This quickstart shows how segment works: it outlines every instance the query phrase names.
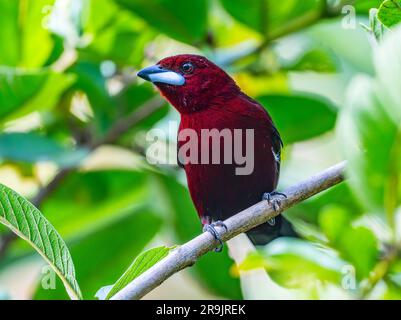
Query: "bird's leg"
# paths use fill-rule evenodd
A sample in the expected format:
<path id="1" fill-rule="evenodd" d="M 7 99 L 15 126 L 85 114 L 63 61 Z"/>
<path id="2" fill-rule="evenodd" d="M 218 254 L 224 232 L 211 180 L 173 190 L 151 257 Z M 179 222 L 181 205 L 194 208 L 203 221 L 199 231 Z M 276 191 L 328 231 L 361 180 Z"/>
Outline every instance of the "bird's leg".
<path id="1" fill-rule="evenodd" d="M 224 245 L 219 233 L 218 232 L 216 229 L 216 227 L 220 227 L 225 229 L 227 231 L 228 229 L 226 225 L 225 225 L 223 221 L 215 221 L 217 222 L 209 223 L 205 224 L 203 228 L 203 232 L 208 232 L 212 234 L 215 239 L 220 243 L 219 247 L 215 248 L 214 251 L 217 252 L 221 252 L 223 249 Z"/>
<path id="2" fill-rule="evenodd" d="M 277 212 L 280 210 L 281 203 L 281 199 L 279 198 L 283 198 L 287 199 L 287 197 L 284 193 L 276 192 L 278 191 L 274 191 L 269 193 L 264 193 L 262 197 L 262 200 L 264 200 L 271 204 L 274 211 Z M 275 218 L 273 218 L 268 221 L 268 223 L 272 226 L 276 225 L 275 224 Z"/>

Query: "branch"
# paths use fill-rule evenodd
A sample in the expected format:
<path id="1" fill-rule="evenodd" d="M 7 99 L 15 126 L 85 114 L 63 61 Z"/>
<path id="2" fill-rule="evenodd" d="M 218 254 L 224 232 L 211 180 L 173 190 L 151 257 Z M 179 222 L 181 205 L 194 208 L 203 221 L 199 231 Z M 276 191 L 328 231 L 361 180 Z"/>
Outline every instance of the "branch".
<path id="1" fill-rule="evenodd" d="M 330 188 L 344 180 L 345 161 L 332 167 L 302 182 L 287 189 L 285 192 L 287 199 L 281 201 L 280 212 L 275 212 L 271 206 L 265 200 L 231 217 L 225 221 L 228 231 L 220 227 L 218 230 L 223 241 L 226 241 L 257 226 L 262 224 L 278 215 L 283 211 L 325 190 Z M 132 300 L 141 298 L 154 289 L 170 277 L 181 270 L 193 265 L 199 258 L 219 245 L 210 233 L 203 233 L 195 238 L 174 250 L 165 258 L 153 266 L 134 280 L 112 298 L 112 300 Z"/>

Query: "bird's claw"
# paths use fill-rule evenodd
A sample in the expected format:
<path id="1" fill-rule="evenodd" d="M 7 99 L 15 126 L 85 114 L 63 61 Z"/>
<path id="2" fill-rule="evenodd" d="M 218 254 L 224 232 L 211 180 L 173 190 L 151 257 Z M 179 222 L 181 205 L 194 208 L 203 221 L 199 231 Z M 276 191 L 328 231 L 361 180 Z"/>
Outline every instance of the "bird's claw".
<path id="1" fill-rule="evenodd" d="M 213 250 L 216 252 L 221 252 L 223 249 L 224 245 L 219 233 L 218 232 L 216 229 L 216 227 L 220 227 L 225 229 L 227 231 L 228 229 L 226 225 L 222 221 L 218 221 L 210 224 L 205 224 L 203 228 L 203 232 L 207 232 L 211 233 L 214 238 L 219 242 L 219 246 Z"/>
<path id="2" fill-rule="evenodd" d="M 275 192 L 268 193 L 264 193 L 262 199 L 267 201 L 272 207 L 275 212 L 277 212 L 280 210 L 281 202 L 280 197 L 287 199 L 287 196 L 283 193 L 278 192 L 274 191 Z M 275 223 L 274 218 L 270 220 L 269 219 L 268 223 L 273 226 L 274 226 Z"/>

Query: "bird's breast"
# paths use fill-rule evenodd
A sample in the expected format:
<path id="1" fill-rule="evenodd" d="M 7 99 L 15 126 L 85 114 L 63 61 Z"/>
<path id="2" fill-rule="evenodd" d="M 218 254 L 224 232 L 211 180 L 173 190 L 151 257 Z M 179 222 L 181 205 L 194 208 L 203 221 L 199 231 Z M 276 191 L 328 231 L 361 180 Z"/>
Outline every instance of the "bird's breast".
<path id="1" fill-rule="evenodd" d="M 277 181 L 277 169 L 268 132 L 267 125 L 245 121 L 240 117 L 229 114 L 224 115 L 220 112 L 187 117 L 182 117 L 178 138 L 178 158 L 184 165 L 191 196 L 200 216 L 210 216 L 214 219 L 223 219 L 252 205 L 259 201 L 264 192 L 272 191 L 276 187 Z"/>

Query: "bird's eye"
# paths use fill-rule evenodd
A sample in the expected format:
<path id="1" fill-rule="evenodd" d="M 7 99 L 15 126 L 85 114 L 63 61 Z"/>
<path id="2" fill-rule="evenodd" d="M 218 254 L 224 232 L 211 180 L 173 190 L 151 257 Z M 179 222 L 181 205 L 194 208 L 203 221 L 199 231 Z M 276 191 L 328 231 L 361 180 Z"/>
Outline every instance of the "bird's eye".
<path id="1" fill-rule="evenodd" d="M 194 68 L 193 64 L 189 62 L 187 62 L 183 64 L 181 68 L 184 73 L 189 74 L 193 72 Z"/>

